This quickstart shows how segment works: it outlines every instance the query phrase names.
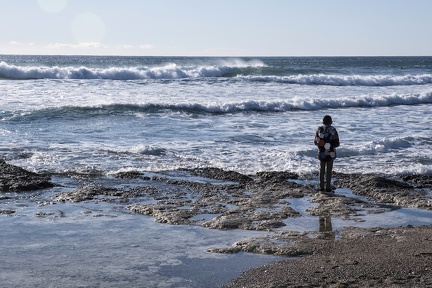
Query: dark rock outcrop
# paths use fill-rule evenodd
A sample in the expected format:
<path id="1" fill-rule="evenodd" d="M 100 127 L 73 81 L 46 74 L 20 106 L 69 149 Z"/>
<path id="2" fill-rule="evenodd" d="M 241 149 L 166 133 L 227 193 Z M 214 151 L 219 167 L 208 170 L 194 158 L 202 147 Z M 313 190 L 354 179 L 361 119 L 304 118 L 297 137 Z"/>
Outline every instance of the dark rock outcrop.
<path id="1" fill-rule="evenodd" d="M 25 169 L 7 163 L 3 160 L 0 160 L 0 192 L 18 192 L 35 190 L 53 187 L 55 185 L 50 182 L 50 177 L 25 170 Z"/>

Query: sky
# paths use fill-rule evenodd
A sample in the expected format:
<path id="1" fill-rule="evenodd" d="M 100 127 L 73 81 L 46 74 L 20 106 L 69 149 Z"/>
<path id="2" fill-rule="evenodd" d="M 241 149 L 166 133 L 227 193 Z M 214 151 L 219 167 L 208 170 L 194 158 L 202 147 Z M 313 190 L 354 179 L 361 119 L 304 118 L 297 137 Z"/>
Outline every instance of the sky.
<path id="1" fill-rule="evenodd" d="M 0 54 L 63 55 L 114 55 L 137 56 L 432 56 L 432 0 L 216 0 L 0 0 Z"/>

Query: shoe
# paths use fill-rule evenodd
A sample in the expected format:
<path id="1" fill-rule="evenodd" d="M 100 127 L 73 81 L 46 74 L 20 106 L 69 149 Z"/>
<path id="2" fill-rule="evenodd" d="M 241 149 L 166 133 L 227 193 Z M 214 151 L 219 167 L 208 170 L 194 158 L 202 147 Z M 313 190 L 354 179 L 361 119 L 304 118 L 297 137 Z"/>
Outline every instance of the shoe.
<path id="1" fill-rule="evenodd" d="M 325 191 L 328 193 L 333 193 L 335 192 L 331 189 L 326 189 Z"/>

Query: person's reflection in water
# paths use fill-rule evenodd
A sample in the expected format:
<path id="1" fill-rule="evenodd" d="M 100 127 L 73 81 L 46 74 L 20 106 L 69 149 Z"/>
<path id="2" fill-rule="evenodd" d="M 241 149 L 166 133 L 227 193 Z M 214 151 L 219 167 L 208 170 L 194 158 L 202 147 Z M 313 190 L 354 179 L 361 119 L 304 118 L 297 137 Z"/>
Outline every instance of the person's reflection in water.
<path id="1" fill-rule="evenodd" d="M 319 219 L 319 232 L 321 232 L 323 236 L 324 239 L 326 239 L 330 240 L 335 239 L 335 234 L 333 231 L 331 220 L 331 216 L 329 215 L 327 216 L 320 216 Z"/>

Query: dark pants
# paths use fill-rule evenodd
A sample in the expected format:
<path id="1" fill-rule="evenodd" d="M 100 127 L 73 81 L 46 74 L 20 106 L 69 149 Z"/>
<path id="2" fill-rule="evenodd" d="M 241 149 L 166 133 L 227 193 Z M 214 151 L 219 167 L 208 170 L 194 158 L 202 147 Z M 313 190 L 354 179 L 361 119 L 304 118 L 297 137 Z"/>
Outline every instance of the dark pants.
<path id="1" fill-rule="evenodd" d="M 331 190 L 331 180 L 333 165 L 333 160 L 330 160 L 326 162 L 324 161 L 320 161 L 320 168 L 319 179 L 320 189 L 323 190 L 324 190 L 324 186 L 326 190 Z M 324 183 L 324 179 L 325 177 L 325 181 Z"/>

